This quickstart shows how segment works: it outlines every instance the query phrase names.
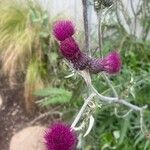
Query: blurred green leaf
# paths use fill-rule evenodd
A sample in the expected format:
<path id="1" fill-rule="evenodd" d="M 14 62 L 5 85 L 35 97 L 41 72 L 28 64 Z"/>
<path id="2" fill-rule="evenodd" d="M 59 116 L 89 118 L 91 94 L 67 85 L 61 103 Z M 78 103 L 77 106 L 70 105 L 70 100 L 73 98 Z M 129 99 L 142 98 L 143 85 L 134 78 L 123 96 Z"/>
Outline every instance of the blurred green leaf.
<path id="1" fill-rule="evenodd" d="M 38 90 L 35 92 L 33 93 L 37 96 L 44 97 L 46 97 L 38 101 L 36 102 L 40 104 L 39 105 L 43 106 L 47 106 L 51 104 L 60 104 L 64 103 L 69 102 L 72 95 L 73 94 L 69 91 L 62 88 L 56 88 L 48 87 L 50 88 L 46 88 L 44 89 Z"/>

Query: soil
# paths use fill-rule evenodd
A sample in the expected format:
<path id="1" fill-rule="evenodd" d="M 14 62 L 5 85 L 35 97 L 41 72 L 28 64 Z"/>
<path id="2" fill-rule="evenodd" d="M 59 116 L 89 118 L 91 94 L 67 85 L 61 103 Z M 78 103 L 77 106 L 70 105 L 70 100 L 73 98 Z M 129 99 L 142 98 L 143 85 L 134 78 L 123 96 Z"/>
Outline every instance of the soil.
<path id="1" fill-rule="evenodd" d="M 25 110 L 23 98 L 23 86 L 20 84 L 21 85 L 17 85 L 12 88 L 11 89 L 8 83 L 7 78 L 3 77 L 0 76 L 0 95 L 2 96 L 3 102 L 2 106 L 0 109 L 0 150 L 9 150 L 9 143 L 11 138 L 15 133 L 24 128 L 30 125 L 28 124 L 43 112 L 42 111 L 38 111 L 33 115 L 32 116 L 27 114 Z M 38 122 L 34 123 L 37 125 L 44 125 L 44 126 L 48 124 L 56 118 L 50 116 L 48 117 L 43 119 Z"/>

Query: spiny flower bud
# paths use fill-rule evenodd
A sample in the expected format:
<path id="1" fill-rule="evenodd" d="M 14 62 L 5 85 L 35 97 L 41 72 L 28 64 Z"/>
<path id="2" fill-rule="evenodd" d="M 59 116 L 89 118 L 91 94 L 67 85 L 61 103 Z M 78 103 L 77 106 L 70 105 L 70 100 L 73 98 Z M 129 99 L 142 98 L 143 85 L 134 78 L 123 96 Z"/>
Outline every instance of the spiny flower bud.
<path id="1" fill-rule="evenodd" d="M 50 128 L 48 128 L 45 134 L 45 137 L 44 137 L 47 150 L 75 150 L 77 145 L 77 136 L 73 129 L 70 128 L 70 125 L 69 125 L 62 123 L 55 123 L 57 124 L 53 124 Z"/>
<path id="2" fill-rule="evenodd" d="M 65 58 L 70 61 L 75 59 L 79 59 L 78 58 L 81 52 L 78 46 L 78 45 L 74 39 L 75 38 L 70 37 L 66 39 L 60 43 L 60 51 Z"/>
<path id="3" fill-rule="evenodd" d="M 90 57 L 86 54 L 81 52 L 77 59 L 72 60 L 73 65 L 76 70 L 82 70 L 86 69 L 90 60 Z"/>
<path id="4" fill-rule="evenodd" d="M 90 72 L 94 73 L 98 73 L 102 71 L 104 71 L 110 74 L 114 74 L 119 72 L 121 68 L 121 59 L 120 54 L 116 51 L 114 51 L 110 53 L 105 57 L 103 58 L 94 59 L 90 61 L 89 62 L 89 68 Z"/>
<path id="5" fill-rule="evenodd" d="M 85 54 L 81 52 L 78 45 L 74 39 L 72 38 L 74 37 L 71 37 L 66 39 L 60 43 L 60 51 L 65 58 L 73 63 L 74 68 L 77 70 L 84 70 L 86 67 L 88 63 L 89 59 L 89 57 Z"/>
<path id="6" fill-rule="evenodd" d="M 68 20 L 58 20 L 60 21 L 56 21 L 53 27 L 54 36 L 55 36 L 57 40 L 62 41 L 63 41 L 67 38 L 71 37 L 75 32 L 74 26 L 72 22 Z"/>

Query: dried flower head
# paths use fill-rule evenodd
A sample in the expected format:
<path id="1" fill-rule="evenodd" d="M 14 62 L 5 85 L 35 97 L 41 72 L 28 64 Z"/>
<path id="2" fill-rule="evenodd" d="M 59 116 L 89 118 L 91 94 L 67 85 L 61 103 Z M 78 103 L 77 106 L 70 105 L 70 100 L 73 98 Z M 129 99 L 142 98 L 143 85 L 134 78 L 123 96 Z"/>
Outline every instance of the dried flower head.
<path id="1" fill-rule="evenodd" d="M 62 41 L 63 41 L 67 38 L 71 37 L 75 32 L 74 26 L 72 22 L 69 20 L 58 20 L 60 21 L 56 21 L 54 24 L 53 28 L 54 36 L 55 36 L 57 40 Z"/>
<path id="2" fill-rule="evenodd" d="M 110 53 L 105 57 L 103 58 L 93 59 L 90 61 L 89 62 L 89 68 L 90 72 L 94 73 L 98 73 L 102 71 L 104 71 L 110 74 L 114 74 L 119 72 L 121 68 L 121 59 L 120 54 L 116 51 L 114 51 Z"/>
<path id="3" fill-rule="evenodd" d="M 76 149 L 77 141 L 77 136 L 75 132 L 71 129 L 69 125 L 62 123 L 55 123 L 57 124 L 53 124 L 49 129 L 47 129 L 44 139 L 45 137 L 45 142 L 47 149 L 48 150 L 74 150 Z"/>

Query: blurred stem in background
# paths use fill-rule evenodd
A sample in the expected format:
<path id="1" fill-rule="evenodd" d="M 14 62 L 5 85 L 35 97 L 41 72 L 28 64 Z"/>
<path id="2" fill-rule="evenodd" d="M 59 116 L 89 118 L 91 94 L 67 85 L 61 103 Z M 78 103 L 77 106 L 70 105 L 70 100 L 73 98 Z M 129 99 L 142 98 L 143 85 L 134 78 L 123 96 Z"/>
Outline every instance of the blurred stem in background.
<path id="1" fill-rule="evenodd" d="M 85 45 L 86 51 L 91 57 L 90 43 L 90 33 L 89 22 L 90 24 L 89 19 L 89 2 L 90 4 L 89 0 L 82 0 L 83 12 L 84 27 L 84 29 L 85 37 L 84 35 L 85 41 Z"/>

